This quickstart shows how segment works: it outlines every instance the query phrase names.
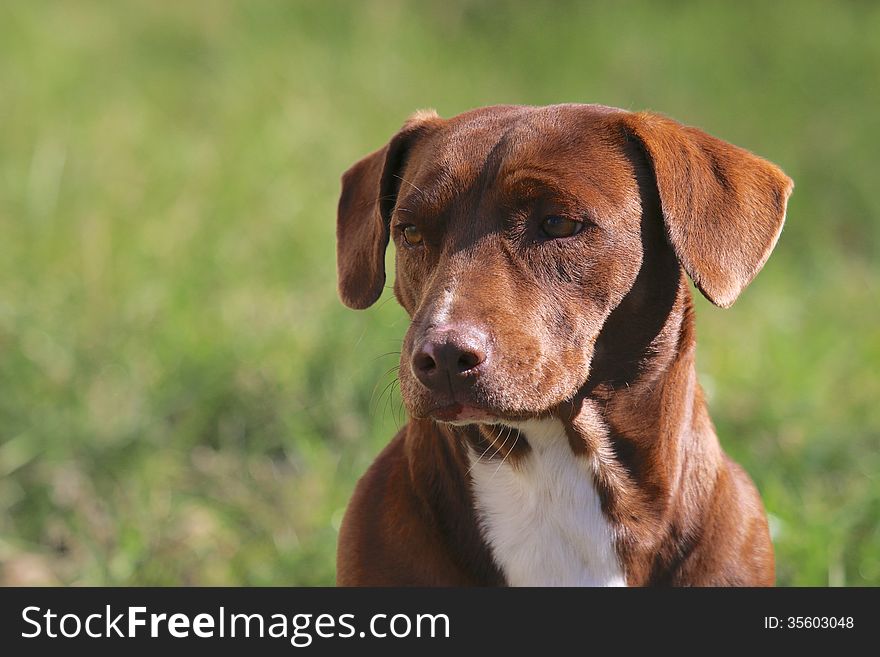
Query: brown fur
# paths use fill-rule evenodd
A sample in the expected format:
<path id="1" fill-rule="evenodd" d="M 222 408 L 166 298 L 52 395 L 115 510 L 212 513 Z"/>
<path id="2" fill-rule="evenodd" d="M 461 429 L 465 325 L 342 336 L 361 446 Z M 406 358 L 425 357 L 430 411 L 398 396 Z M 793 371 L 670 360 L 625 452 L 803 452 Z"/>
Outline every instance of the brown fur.
<path id="1" fill-rule="evenodd" d="M 346 585 L 496 585 L 504 582 L 477 525 L 468 479 L 466 444 L 491 458 L 523 459 L 530 450 L 525 436 L 504 442 L 503 421 L 553 415 L 564 421 L 573 453 L 588 453 L 598 465 L 597 487 L 605 514 L 617 530 L 617 550 L 629 584 L 715 585 L 773 584 L 773 554 L 761 501 L 748 476 L 721 452 L 695 375 L 692 303 L 683 269 L 713 303 L 728 307 L 763 266 L 781 230 L 792 182 L 774 165 L 734 146 L 660 116 L 591 105 L 560 105 L 547 107 L 489 106 L 445 121 L 432 112 L 417 113 L 386 146 L 355 164 L 344 176 L 337 226 L 340 296 L 349 307 L 366 308 L 378 298 L 384 284 L 384 250 L 390 238 L 397 244 L 395 295 L 412 319 L 403 343 L 400 372 L 401 392 L 412 419 L 360 480 L 340 531 L 337 582 Z M 452 297 L 448 322 L 478 326 L 488 334 L 487 361 L 464 388 L 428 389 L 413 373 L 410 359 L 429 333 L 439 302 Z M 538 228 L 548 214 L 585 221 L 583 232 L 564 239 L 547 239 Z M 464 408 L 479 409 L 503 426 L 439 424 Z M 402 225 L 417 225 L 425 239 L 417 248 L 403 242 Z"/>

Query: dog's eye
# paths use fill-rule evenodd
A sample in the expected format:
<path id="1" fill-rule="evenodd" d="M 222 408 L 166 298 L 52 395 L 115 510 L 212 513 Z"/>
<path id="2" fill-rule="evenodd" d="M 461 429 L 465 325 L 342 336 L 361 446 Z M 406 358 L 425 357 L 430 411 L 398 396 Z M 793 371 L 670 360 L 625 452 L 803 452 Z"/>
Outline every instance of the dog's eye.
<path id="1" fill-rule="evenodd" d="M 423 236 L 420 230 L 415 225 L 408 225 L 403 228 L 404 241 L 408 244 L 412 246 L 420 245 L 423 241 Z"/>
<path id="2" fill-rule="evenodd" d="M 570 237 L 580 232 L 583 227 L 583 223 L 560 216 L 552 215 L 545 218 L 541 225 L 541 229 L 546 236 L 553 238 L 561 238 Z"/>

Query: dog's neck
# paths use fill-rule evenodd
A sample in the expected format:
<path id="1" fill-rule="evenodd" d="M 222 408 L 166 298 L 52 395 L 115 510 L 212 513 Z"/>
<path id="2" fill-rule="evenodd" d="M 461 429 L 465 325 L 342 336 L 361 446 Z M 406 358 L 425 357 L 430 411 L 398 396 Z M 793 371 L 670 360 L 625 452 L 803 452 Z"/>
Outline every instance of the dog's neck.
<path id="1" fill-rule="evenodd" d="M 708 501 L 723 457 L 697 381 L 695 363 L 695 333 L 690 292 L 683 275 L 661 330 L 642 353 L 635 376 L 629 380 L 611 379 L 587 387 L 574 410 L 569 427 L 569 438 L 573 449 L 583 448 L 596 462 L 596 484 L 604 512 L 615 525 L 617 532 L 617 547 L 631 584 L 661 583 L 654 574 L 675 572 L 674 563 L 686 558 L 690 539 L 699 533 L 700 527 L 694 525 Z"/>

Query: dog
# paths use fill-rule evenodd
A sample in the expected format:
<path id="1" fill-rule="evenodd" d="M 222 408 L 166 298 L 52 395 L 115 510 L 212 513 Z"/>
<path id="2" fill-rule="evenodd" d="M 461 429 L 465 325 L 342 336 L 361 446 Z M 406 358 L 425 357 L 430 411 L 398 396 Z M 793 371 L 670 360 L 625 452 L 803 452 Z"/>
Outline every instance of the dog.
<path id="1" fill-rule="evenodd" d="M 389 240 L 396 246 L 395 296 L 412 319 L 402 344 L 399 374 L 401 394 L 410 419 L 358 482 L 339 531 L 336 582 L 344 586 L 753 586 L 774 584 L 774 556 L 763 504 L 749 476 L 721 450 L 696 375 L 693 307 L 687 276 L 713 304 L 728 308 L 761 269 L 779 238 L 793 182 L 775 165 L 743 149 L 653 112 L 636 113 L 599 105 L 564 104 L 542 107 L 493 105 L 443 120 L 432 110 L 416 112 L 384 147 L 360 160 L 344 173 L 337 217 L 338 291 L 345 305 L 360 310 L 376 302 L 385 285 L 384 259 Z"/>

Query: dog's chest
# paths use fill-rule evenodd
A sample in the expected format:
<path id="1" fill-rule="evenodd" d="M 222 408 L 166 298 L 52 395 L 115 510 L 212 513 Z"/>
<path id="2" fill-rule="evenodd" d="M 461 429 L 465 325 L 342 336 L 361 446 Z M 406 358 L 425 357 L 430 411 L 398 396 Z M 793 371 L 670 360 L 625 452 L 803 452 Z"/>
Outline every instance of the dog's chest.
<path id="1" fill-rule="evenodd" d="M 513 586 L 626 586 L 625 576 L 616 553 L 612 527 L 602 512 L 589 459 L 573 455 L 561 423 L 556 420 L 534 420 L 522 423 L 518 428 L 528 439 L 532 450 L 515 465 L 483 459 L 471 450 L 471 475 L 476 508 L 483 534 L 508 583 Z"/>

